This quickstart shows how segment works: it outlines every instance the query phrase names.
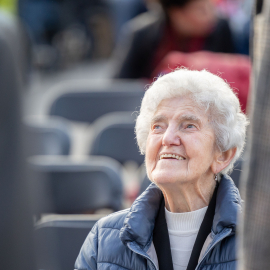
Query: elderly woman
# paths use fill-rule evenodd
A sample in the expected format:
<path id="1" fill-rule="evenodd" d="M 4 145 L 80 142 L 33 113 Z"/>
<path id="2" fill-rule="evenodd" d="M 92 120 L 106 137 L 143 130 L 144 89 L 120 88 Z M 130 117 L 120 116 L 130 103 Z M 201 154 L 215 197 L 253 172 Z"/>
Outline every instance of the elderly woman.
<path id="1" fill-rule="evenodd" d="M 204 269 L 227 270 L 236 269 L 236 245 L 235 232 L 237 224 L 237 216 L 241 209 L 241 200 L 239 192 L 231 178 L 227 175 L 233 168 L 233 164 L 239 157 L 244 146 L 247 121 L 245 115 L 241 112 L 239 102 L 229 85 L 220 78 L 206 71 L 192 71 L 184 69 L 179 69 L 156 80 L 145 94 L 136 124 L 136 136 L 141 152 L 145 154 L 145 161 L 148 178 L 153 182 L 148 188 L 133 204 L 131 208 L 110 215 L 98 221 L 88 236 L 80 252 L 75 265 L 75 269 L 108 269 L 112 270 L 123 269 L 137 270 L 142 269 L 165 270 Z"/>

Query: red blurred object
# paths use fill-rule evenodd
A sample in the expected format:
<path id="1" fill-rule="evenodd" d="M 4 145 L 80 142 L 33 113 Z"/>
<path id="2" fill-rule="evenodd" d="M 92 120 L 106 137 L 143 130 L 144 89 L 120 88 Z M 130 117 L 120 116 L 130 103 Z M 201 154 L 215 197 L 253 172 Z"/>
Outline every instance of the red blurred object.
<path id="1" fill-rule="evenodd" d="M 241 106 L 243 112 L 246 112 L 247 101 L 249 89 L 250 80 L 251 64 L 250 60 L 248 56 L 242 55 L 219 53 L 208 52 L 204 51 L 189 53 L 173 52 L 169 53 L 160 63 L 154 71 L 151 78 L 157 77 L 161 75 L 169 73 L 175 69 L 181 67 L 185 67 L 191 70 L 200 70 L 205 69 L 214 74 L 218 75 L 229 83 L 232 88 L 237 95 L 239 99 Z"/>

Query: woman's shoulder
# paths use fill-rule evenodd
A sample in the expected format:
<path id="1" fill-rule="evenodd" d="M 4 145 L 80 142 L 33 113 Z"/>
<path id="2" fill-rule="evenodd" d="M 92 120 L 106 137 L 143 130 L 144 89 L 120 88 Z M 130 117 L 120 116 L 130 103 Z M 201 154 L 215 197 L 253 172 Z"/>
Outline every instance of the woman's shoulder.
<path id="1" fill-rule="evenodd" d="M 97 269 L 97 263 L 103 270 L 103 266 L 107 268 L 110 267 L 110 269 L 117 269 L 110 266 L 111 265 L 118 265 L 120 261 L 125 263 L 124 257 L 120 257 L 124 254 L 130 252 L 125 245 L 123 245 L 119 237 L 121 227 L 123 226 L 124 220 L 126 216 L 130 209 L 126 209 L 121 211 L 111 214 L 98 220 L 86 238 L 86 239 L 77 258 L 75 265 L 75 269 L 90 269 Z M 135 269 L 130 267 L 124 269 Z"/>
<path id="2" fill-rule="evenodd" d="M 96 225 L 98 229 L 105 228 L 112 229 L 116 229 L 120 230 L 123 226 L 124 220 L 130 209 L 128 208 L 108 215 L 98 220 L 98 221 L 96 224 Z"/>

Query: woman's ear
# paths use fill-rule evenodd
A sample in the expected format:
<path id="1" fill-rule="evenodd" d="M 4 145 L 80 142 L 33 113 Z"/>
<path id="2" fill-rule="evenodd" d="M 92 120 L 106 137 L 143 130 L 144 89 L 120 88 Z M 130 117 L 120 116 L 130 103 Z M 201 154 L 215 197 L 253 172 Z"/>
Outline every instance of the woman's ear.
<path id="1" fill-rule="evenodd" d="M 217 154 L 214 161 L 212 165 L 212 171 L 216 174 L 220 172 L 229 165 L 231 161 L 234 157 L 236 153 L 236 147 L 235 147 L 223 152 L 221 152 L 217 153 Z"/>

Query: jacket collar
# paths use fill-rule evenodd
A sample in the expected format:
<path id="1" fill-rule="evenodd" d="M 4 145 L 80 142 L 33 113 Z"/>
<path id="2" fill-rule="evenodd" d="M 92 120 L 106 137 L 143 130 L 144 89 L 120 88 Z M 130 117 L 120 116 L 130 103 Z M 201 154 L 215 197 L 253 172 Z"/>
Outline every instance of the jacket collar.
<path id="1" fill-rule="evenodd" d="M 215 234 L 219 233 L 226 227 L 232 228 L 232 231 L 235 232 L 237 221 L 238 215 L 242 210 L 241 199 L 238 188 L 235 185 L 232 179 L 227 175 L 223 175 L 220 180 L 219 187 L 217 193 L 217 197 L 215 213 L 212 229 Z"/>
<path id="2" fill-rule="evenodd" d="M 124 224 L 120 231 L 120 238 L 124 244 L 135 241 L 143 249 L 150 244 L 157 214 L 159 209 L 161 199 L 163 195 L 160 189 L 153 182 L 142 195 L 136 199 L 131 208 L 124 221 Z M 216 209 L 212 228 L 214 233 L 217 234 L 221 232 L 225 227 L 231 227 L 234 232 L 237 222 L 237 216 L 241 209 L 241 200 L 239 192 L 231 178 L 227 175 L 223 175 L 221 178 L 217 194 Z"/>
<path id="3" fill-rule="evenodd" d="M 143 249 L 150 241 L 152 236 L 152 232 L 154 228 L 155 221 L 159 208 L 161 199 L 163 195 L 160 189 L 153 183 L 135 200 L 135 201 L 131 207 L 129 212 L 126 217 L 124 221 L 124 225 L 120 231 L 120 237 L 123 243 L 131 242 L 136 241 Z"/>

